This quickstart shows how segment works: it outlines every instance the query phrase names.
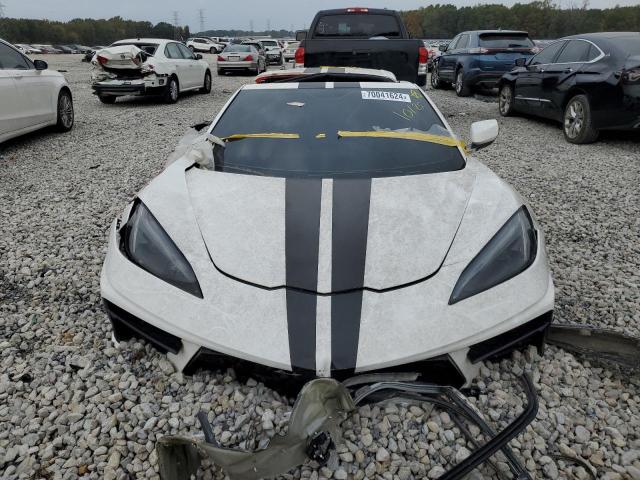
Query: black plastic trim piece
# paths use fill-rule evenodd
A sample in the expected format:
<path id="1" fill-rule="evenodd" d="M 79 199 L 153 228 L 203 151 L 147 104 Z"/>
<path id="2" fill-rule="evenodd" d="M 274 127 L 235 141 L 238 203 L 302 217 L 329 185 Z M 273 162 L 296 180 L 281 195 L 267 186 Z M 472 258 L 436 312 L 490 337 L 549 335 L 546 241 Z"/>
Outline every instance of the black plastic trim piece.
<path id="1" fill-rule="evenodd" d="M 504 333 L 491 338 L 470 347 L 467 356 L 472 363 L 476 363 L 490 358 L 494 358 L 506 355 L 517 349 L 533 343 L 541 350 L 546 340 L 547 334 L 553 319 L 553 311 L 549 311 L 538 317 L 530 321 Z"/>
<path id="2" fill-rule="evenodd" d="M 103 298 L 103 304 L 112 324 L 115 338 L 119 341 L 124 341 L 133 338 L 142 338 L 148 341 L 158 350 L 162 353 L 170 352 L 176 355 L 182 348 L 182 342 L 180 338 L 162 330 L 138 318 L 107 300 Z"/>

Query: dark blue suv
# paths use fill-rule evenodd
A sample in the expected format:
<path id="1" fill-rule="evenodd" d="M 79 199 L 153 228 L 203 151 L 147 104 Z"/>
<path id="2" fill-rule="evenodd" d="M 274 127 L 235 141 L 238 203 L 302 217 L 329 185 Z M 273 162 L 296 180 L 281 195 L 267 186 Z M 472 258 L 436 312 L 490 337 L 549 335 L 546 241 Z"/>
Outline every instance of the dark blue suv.
<path id="1" fill-rule="evenodd" d="M 436 59 L 430 82 L 434 88 L 447 88 L 453 84 L 458 96 L 467 96 L 471 94 L 474 87 L 479 86 L 487 88 L 493 88 L 497 85 L 503 74 L 514 68 L 516 59 L 530 56 L 537 52 L 534 42 L 530 39 L 528 33 L 523 31 L 486 30 L 463 32 L 457 35 L 443 52 L 441 56 Z"/>

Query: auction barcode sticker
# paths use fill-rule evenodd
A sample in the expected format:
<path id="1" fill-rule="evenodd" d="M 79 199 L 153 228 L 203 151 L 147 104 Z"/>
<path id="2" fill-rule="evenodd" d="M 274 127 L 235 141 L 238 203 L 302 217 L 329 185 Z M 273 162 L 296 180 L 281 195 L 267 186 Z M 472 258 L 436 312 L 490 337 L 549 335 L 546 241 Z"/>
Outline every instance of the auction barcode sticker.
<path id="1" fill-rule="evenodd" d="M 411 100 L 409 94 L 387 91 L 374 91 L 362 90 L 362 100 L 374 100 L 393 101 L 400 102 L 411 103 Z"/>

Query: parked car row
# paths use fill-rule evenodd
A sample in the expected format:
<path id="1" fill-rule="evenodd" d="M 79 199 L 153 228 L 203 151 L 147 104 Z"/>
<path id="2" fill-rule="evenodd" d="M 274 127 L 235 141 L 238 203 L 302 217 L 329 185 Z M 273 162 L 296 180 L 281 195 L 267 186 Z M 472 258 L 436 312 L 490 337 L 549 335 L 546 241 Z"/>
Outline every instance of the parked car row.
<path id="1" fill-rule="evenodd" d="M 432 88 L 454 88 L 457 95 L 462 97 L 471 95 L 476 87 L 499 87 L 499 111 L 504 116 L 525 113 L 561 122 L 566 140 L 578 144 L 595 142 L 601 130 L 640 130 L 640 32 L 597 33 L 572 36 L 548 43 L 542 50 L 531 40 L 526 32 L 508 31 L 471 31 L 459 33 L 437 60 L 431 76 Z"/>
<path id="2" fill-rule="evenodd" d="M 13 46 L 26 55 L 33 54 L 86 54 L 93 48 L 77 44 L 64 44 L 66 45 L 59 44 L 51 45 L 43 44 L 14 44 Z"/>

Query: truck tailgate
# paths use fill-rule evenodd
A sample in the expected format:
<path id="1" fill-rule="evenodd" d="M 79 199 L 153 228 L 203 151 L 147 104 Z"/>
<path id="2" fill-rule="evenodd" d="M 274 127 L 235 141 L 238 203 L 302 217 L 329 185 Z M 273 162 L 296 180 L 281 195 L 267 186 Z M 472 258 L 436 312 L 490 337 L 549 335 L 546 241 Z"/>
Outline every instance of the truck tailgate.
<path id="1" fill-rule="evenodd" d="M 394 73 L 398 79 L 416 82 L 418 74 L 419 48 L 422 44 L 419 40 L 405 39 L 383 39 L 379 40 L 363 39 L 307 39 L 304 44 L 305 52 L 305 67 L 338 66 L 347 66 L 388 70 Z"/>

